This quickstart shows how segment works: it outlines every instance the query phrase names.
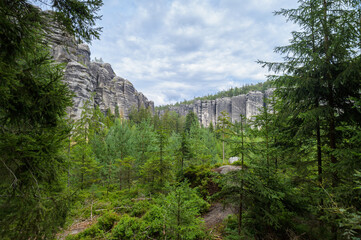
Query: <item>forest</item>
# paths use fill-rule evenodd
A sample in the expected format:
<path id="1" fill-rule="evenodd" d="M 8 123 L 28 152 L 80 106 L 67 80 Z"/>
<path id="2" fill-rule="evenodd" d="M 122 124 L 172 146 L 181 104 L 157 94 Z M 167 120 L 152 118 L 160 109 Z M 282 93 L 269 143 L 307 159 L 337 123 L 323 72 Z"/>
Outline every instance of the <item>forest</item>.
<path id="1" fill-rule="evenodd" d="M 119 109 L 103 113 L 89 102 L 84 104 L 80 119 L 73 121 L 67 118 L 66 110 L 71 107 L 72 94 L 63 82 L 63 65 L 54 63 L 44 42 L 48 17 L 26 0 L 0 0 L 0 180 L 0 238 L 5 240 L 54 239 L 78 240 L 95 239 L 224 239 L 228 240 L 243 239 L 326 239 L 361 239 L 361 3 L 356 0 L 300 0 L 297 9 L 281 9 L 275 13 L 298 25 L 288 45 L 274 48 L 283 58 L 282 62 L 258 61 L 261 66 L 270 70 L 267 84 L 276 88 L 274 94 L 255 117 L 232 123 L 226 113 L 207 128 L 200 125 L 196 115 L 190 111 L 185 117 L 167 111 L 161 116 L 145 108 L 133 109 L 126 120 Z M 97 13 L 103 4 L 101 0 L 41 0 L 55 10 L 54 21 L 58 21 L 80 41 L 87 42 L 100 37 L 100 30 L 94 23 L 100 17 Z M 204 218 L 216 204 L 232 211 L 220 222 L 210 227 Z M 217 169 L 228 164 L 229 157 L 239 157 L 232 165 L 236 170 L 221 175 Z M 85 224 L 81 232 L 71 232 L 71 226 Z"/>

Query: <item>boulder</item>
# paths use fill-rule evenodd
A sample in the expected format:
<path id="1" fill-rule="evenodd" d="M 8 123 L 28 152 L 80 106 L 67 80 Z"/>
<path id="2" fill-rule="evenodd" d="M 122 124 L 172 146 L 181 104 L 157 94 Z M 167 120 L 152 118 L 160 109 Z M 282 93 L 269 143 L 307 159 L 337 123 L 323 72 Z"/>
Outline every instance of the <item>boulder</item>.
<path id="1" fill-rule="evenodd" d="M 224 165 L 220 167 L 212 170 L 212 171 L 217 172 L 221 174 L 226 174 L 233 171 L 237 171 L 242 169 L 242 167 L 240 166 L 228 165 Z"/>
<path id="2" fill-rule="evenodd" d="M 231 164 L 239 160 L 239 157 L 230 157 L 229 160 L 230 165 Z"/>

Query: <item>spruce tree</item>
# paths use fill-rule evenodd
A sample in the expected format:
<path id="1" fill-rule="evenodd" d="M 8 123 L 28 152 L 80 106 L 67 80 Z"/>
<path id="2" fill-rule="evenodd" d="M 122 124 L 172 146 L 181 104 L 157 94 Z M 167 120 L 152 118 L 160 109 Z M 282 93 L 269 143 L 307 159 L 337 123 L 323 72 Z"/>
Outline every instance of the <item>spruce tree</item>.
<path id="1" fill-rule="evenodd" d="M 340 158 L 338 153 L 344 136 L 340 129 L 342 125 L 354 126 L 360 124 L 354 119 L 360 119 L 360 115 L 353 99 L 360 99 L 361 95 L 360 69 L 360 24 L 359 1 L 339 0 L 334 1 L 326 0 L 309 0 L 300 2 L 297 9 L 283 9 L 275 13 L 299 25 L 299 31 L 293 31 L 289 46 L 277 47 L 275 51 L 284 55 L 284 62 L 278 63 L 260 62 L 282 76 L 270 76 L 277 87 L 276 95 L 281 99 L 283 106 L 278 112 L 286 118 L 292 131 L 284 129 L 295 136 L 303 138 L 305 143 L 312 143 L 308 140 L 313 139 L 313 147 L 308 148 L 315 151 L 318 175 L 317 179 L 319 186 L 325 187 L 335 195 L 340 183 L 349 176 L 342 175 L 339 169 L 345 159 Z M 333 239 L 338 237 L 336 219 L 331 219 Z M 347 203 L 340 197 L 340 202 Z"/>
<path id="2" fill-rule="evenodd" d="M 124 172 L 123 170 L 122 163 L 125 162 L 125 158 L 133 157 L 135 148 L 134 144 L 136 143 L 134 130 L 130 126 L 128 122 L 124 120 L 116 119 L 114 126 L 111 127 L 108 134 L 106 138 L 108 161 L 107 165 L 108 165 L 107 169 L 112 169 L 112 164 L 118 162 L 117 167 L 118 165 L 118 171 L 119 188 L 122 189 L 123 184 L 124 186 L 123 179 Z"/>
<path id="3" fill-rule="evenodd" d="M 66 164 L 61 152 L 70 131 L 69 127 L 64 119 L 66 107 L 71 106 L 71 95 L 66 85 L 62 83 L 62 69 L 52 61 L 44 40 L 49 20 L 40 9 L 31 5 L 31 1 L 25 0 L 5 0 L 0 2 L 0 127 L 1 176 L 0 185 L 0 222 L 1 226 L 0 235 L 1 239 L 48 239 L 52 237 L 59 227 L 63 225 L 67 210 L 66 201 L 64 201 L 62 176 L 66 173 Z M 94 14 L 102 4 L 101 0 L 90 1 L 44 0 L 43 2 L 51 5 L 55 12 L 54 16 L 62 22 L 67 29 L 74 33 L 77 38 L 89 41 L 94 37 L 99 36 L 99 29 L 94 28 L 95 20 L 99 17 Z"/>

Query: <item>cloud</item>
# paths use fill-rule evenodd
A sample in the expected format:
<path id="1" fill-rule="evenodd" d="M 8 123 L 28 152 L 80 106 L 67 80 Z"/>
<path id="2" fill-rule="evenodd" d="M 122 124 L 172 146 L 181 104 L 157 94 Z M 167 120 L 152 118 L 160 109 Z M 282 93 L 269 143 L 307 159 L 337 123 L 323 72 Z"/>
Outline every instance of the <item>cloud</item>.
<path id="1" fill-rule="evenodd" d="M 257 59 L 273 61 L 281 58 L 273 52 L 273 47 L 286 44 L 293 26 L 280 17 L 274 17 L 272 12 L 281 8 L 293 7 L 297 1 L 281 0 L 251 0 L 247 1 L 231 0 L 139 0 L 137 1 L 106 1 L 102 11 L 103 21 L 99 23 L 105 28 L 100 41 L 95 41 L 91 47 L 92 53 L 97 58 L 101 57 L 112 65 L 117 75 L 129 79 L 138 90 L 142 92 L 157 105 L 172 103 L 211 93 L 231 87 L 265 81 L 267 72 L 256 63 Z"/>

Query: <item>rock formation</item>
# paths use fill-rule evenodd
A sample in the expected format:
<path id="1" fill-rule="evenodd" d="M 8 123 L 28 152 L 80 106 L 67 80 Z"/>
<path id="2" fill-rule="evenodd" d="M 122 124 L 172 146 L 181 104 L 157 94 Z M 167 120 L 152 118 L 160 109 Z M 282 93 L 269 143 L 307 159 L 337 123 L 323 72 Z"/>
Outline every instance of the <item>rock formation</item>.
<path id="1" fill-rule="evenodd" d="M 242 115 L 249 119 L 250 119 L 254 116 L 259 114 L 262 107 L 266 106 L 266 101 L 264 100 L 270 97 L 275 89 L 267 89 L 264 93 L 257 91 L 250 92 L 247 94 L 243 94 L 238 96 L 221 98 L 214 100 L 196 100 L 193 104 L 189 104 L 169 107 L 167 110 L 177 112 L 179 115 L 183 116 L 187 115 L 188 112 L 193 111 L 198 117 L 199 121 L 203 126 L 208 127 L 211 123 L 215 125 L 222 112 L 226 112 L 230 118 L 232 122 L 240 121 Z M 166 110 L 160 110 L 159 113 L 161 116 Z"/>
<path id="2" fill-rule="evenodd" d="M 47 32 L 47 38 L 51 48 L 51 54 L 55 60 L 66 64 L 65 71 L 64 80 L 68 85 L 70 89 L 75 95 L 73 98 L 73 107 L 69 111 L 69 116 L 73 119 L 80 119 L 82 108 L 87 100 L 94 106 L 99 106 L 100 110 L 104 113 L 109 109 L 114 113 L 117 106 L 122 115 L 127 118 L 132 108 L 134 107 L 139 109 L 142 106 L 149 108 L 154 112 L 154 103 L 150 101 L 141 93 L 135 89 L 131 82 L 116 75 L 113 70 L 110 64 L 90 61 L 90 51 L 88 45 L 84 44 L 76 44 L 74 37 L 61 30 L 61 28 L 54 23 L 50 23 Z"/>
<path id="3" fill-rule="evenodd" d="M 213 172 L 216 172 L 224 175 L 225 174 L 229 173 L 230 172 L 241 170 L 242 168 L 241 166 L 229 165 L 224 165 L 220 167 L 215 169 L 212 169 Z"/>

